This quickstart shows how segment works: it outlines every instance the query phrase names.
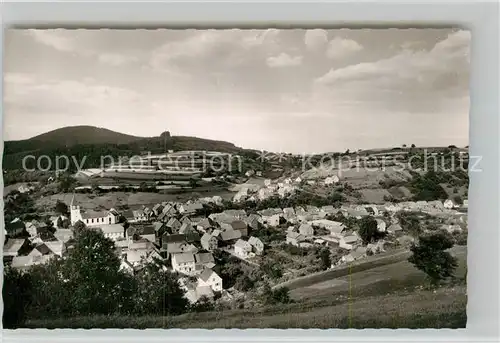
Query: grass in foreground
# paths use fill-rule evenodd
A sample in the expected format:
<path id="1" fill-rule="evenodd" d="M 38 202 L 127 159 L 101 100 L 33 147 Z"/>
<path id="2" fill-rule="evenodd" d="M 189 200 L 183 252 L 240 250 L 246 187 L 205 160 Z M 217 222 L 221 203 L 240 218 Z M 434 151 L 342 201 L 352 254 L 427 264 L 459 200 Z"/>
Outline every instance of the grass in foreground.
<path id="1" fill-rule="evenodd" d="M 225 328 L 275 328 L 279 329 L 296 328 L 354 328 L 358 329 L 367 328 L 465 328 L 467 319 L 466 310 L 467 299 L 465 285 L 438 289 L 437 291 L 423 290 L 405 294 L 401 293 L 332 302 L 325 306 L 319 307 L 311 307 L 306 303 L 297 303 L 285 306 L 279 306 L 265 309 L 239 310 L 203 313 L 192 313 L 174 317 L 150 316 L 140 317 L 118 316 L 101 316 L 37 320 L 28 321 L 24 327 L 31 328 L 134 328 L 138 329 L 153 328 L 202 328 L 206 329 Z"/>

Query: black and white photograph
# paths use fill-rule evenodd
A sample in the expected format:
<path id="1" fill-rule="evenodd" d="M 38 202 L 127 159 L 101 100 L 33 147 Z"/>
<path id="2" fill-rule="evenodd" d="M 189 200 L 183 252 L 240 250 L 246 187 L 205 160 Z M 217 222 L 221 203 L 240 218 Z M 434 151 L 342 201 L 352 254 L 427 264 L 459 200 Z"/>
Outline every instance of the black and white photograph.
<path id="1" fill-rule="evenodd" d="M 469 154 L 469 93 L 471 32 L 462 28 L 292 29 L 15 29 L 4 30 L 3 125 L 3 328 L 230 329 L 381 329 L 465 328 L 467 323 L 467 255 L 469 174 L 481 160 Z"/>

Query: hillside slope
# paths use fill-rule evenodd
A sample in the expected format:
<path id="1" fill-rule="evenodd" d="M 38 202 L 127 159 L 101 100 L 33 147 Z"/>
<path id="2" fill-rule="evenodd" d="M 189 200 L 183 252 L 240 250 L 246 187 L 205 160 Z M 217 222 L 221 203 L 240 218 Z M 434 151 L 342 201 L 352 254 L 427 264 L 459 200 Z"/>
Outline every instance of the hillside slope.
<path id="1" fill-rule="evenodd" d="M 146 151 L 153 153 L 162 153 L 169 149 L 176 150 L 197 150 L 218 151 L 230 153 L 237 153 L 244 150 L 229 142 L 192 137 L 178 136 L 170 136 L 169 131 L 155 137 L 137 137 L 101 128 L 90 126 L 74 126 L 57 129 L 25 140 L 13 141 L 8 141 L 4 143 L 3 170 L 21 169 L 23 158 L 28 155 L 32 155 L 36 158 L 43 155 L 49 156 L 53 162 L 56 156 L 64 156 L 75 157 L 79 162 L 85 157 L 86 161 L 85 168 L 98 167 L 101 157 L 109 155 L 114 157 L 123 156 L 131 156 L 144 153 Z"/>

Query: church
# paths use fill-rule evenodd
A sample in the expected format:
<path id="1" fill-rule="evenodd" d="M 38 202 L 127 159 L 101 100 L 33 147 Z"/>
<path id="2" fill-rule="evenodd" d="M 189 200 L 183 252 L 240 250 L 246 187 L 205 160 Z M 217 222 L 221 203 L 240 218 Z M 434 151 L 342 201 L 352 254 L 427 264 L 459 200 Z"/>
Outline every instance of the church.
<path id="1" fill-rule="evenodd" d="M 70 206 L 70 215 L 71 225 L 73 225 L 80 220 L 87 226 L 95 226 L 115 224 L 118 222 L 118 213 L 113 209 L 106 211 L 102 211 L 98 212 L 94 211 L 88 211 L 82 212 L 79 205 L 75 205 L 74 194 Z"/>

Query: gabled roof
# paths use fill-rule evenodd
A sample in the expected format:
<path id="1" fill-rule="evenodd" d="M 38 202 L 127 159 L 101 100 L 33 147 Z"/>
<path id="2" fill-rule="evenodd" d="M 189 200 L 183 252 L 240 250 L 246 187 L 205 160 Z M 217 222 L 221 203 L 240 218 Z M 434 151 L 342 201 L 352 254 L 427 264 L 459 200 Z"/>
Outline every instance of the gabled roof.
<path id="1" fill-rule="evenodd" d="M 234 230 L 243 230 L 247 229 L 247 224 L 244 222 L 240 220 L 238 220 L 232 222 L 231 225 Z"/>
<path id="2" fill-rule="evenodd" d="M 201 244 L 204 245 L 208 245 L 208 244 L 211 239 L 215 239 L 215 237 L 210 234 L 206 233 L 201 237 Z"/>
<path id="3" fill-rule="evenodd" d="M 82 219 L 90 219 L 103 218 L 107 217 L 109 213 L 106 211 L 102 211 L 98 212 L 94 211 L 90 211 L 86 212 L 82 212 L 81 215 Z"/>
<path id="4" fill-rule="evenodd" d="M 171 234 L 165 233 L 162 237 L 162 242 L 165 243 L 181 242 L 185 242 L 186 240 L 186 236 L 182 234 Z"/>
<path id="5" fill-rule="evenodd" d="M 207 282 L 213 274 L 217 275 L 217 277 L 221 278 L 211 269 L 205 268 L 202 273 L 197 277 L 205 282 Z"/>
<path id="6" fill-rule="evenodd" d="M 253 246 L 259 245 L 263 245 L 262 241 L 258 238 L 253 236 L 251 236 L 248 241 L 248 243 L 252 245 Z"/>
<path id="7" fill-rule="evenodd" d="M 122 224 L 104 224 L 100 226 L 101 231 L 105 234 L 122 233 L 124 233 L 124 228 Z"/>
<path id="8" fill-rule="evenodd" d="M 233 229 L 221 232 L 220 236 L 222 240 L 226 241 L 233 240 L 241 238 L 241 231 L 237 230 L 231 230 Z"/>
<path id="9" fill-rule="evenodd" d="M 47 255 L 53 253 L 52 250 L 45 244 L 43 243 L 39 245 L 34 248 L 39 251 L 42 255 Z"/>
<path id="10" fill-rule="evenodd" d="M 238 247 L 247 250 L 251 250 L 251 246 L 248 242 L 241 239 L 237 239 L 239 240 L 234 244 L 235 248 Z"/>
<path id="11" fill-rule="evenodd" d="M 8 252 L 12 253 L 17 252 L 19 251 L 25 242 L 27 240 L 23 239 L 9 239 L 6 244 L 5 243 L 3 250 L 5 255 Z"/>
<path id="12" fill-rule="evenodd" d="M 176 258 L 175 259 L 177 263 L 190 263 L 190 262 L 194 263 L 195 261 L 195 259 L 193 253 L 180 253 L 178 254 L 174 254 L 172 257 L 172 259 Z"/>
<path id="13" fill-rule="evenodd" d="M 215 261 L 214 257 L 213 257 L 212 253 L 196 253 L 195 256 L 196 263 L 205 264 L 210 263 L 214 263 Z"/>
<path id="14" fill-rule="evenodd" d="M 292 239 L 299 240 L 303 240 L 306 238 L 303 235 L 297 232 L 289 231 L 287 235 L 287 237 Z"/>

